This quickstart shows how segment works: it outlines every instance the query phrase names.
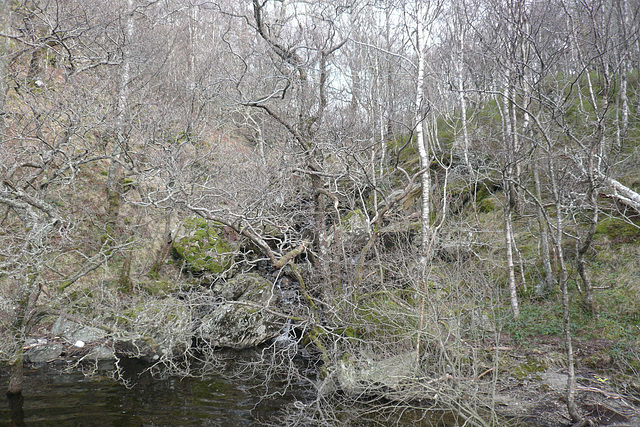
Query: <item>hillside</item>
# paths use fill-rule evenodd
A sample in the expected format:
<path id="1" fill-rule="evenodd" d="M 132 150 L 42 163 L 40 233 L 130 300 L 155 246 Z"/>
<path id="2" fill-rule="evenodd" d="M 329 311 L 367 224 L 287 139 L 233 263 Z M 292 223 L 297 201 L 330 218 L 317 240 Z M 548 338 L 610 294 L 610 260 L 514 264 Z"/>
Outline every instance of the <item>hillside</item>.
<path id="1" fill-rule="evenodd" d="M 315 401 L 284 410 L 280 423 L 337 424 L 347 413 L 373 425 L 384 417 L 408 424 L 425 411 L 450 414 L 453 423 L 480 425 L 575 425 L 633 423 L 640 403 L 640 87 L 638 81 L 638 15 L 624 13 L 633 5 L 605 2 L 589 11 L 576 2 L 488 2 L 479 5 L 382 2 L 377 6 L 331 2 L 141 2 L 130 0 L 106 7 L 99 1 L 67 1 L 55 7 L 34 2 L 0 2 L 0 94 L 0 358 L 11 372 L 10 394 L 20 393 L 23 366 L 61 358 L 82 369 L 119 358 L 140 358 L 158 375 L 201 376 L 220 370 L 220 349 L 264 348 L 261 372 L 312 383 Z"/>

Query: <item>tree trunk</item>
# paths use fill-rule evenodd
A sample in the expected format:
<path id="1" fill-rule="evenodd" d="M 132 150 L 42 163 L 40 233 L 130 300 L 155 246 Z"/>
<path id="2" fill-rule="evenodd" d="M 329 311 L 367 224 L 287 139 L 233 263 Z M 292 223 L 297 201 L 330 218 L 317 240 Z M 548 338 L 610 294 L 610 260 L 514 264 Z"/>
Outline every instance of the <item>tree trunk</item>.
<path id="1" fill-rule="evenodd" d="M 540 230 L 540 236 L 542 260 L 545 276 L 544 283 L 540 286 L 536 286 L 536 292 L 539 296 L 552 291 L 556 283 L 551 262 L 551 254 L 549 246 L 548 225 L 547 227 L 542 205 L 542 193 L 539 172 L 539 167 L 534 161 L 533 168 L 533 172 L 535 184 L 536 197 L 538 201 L 536 204 L 536 212 Z"/>
<path id="2" fill-rule="evenodd" d="M 17 301 L 15 303 L 15 317 L 11 325 L 11 330 L 15 352 L 10 363 L 10 377 L 7 392 L 8 395 L 17 395 L 21 393 L 23 389 L 23 378 L 24 346 L 25 340 L 31 330 L 36 306 L 40 293 L 40 287 L 37 274 L 27 274 L 26 279 Z"/>
<path id="3" fill-rule="evenodd" d="M 10 368 L 10 376 L 9 383 L 7 391 L 7 395 L 17 395 L 22 393 L 23 387 L 23 351 L 20 349 L 18 354 L 11 363 Z M 20 343 L 20 347 L 22 347 L 22 343 Z"/>
<path id="4" fill-rule="evenodd" d="M 416 87 L 415 112 L 415 127 L 417 147 L 419 152 L 421 169 L 426 169 L 421 178 L 422 183 L 421 204 L 421 257 L 423 268 L 430 258 L 432 238 L 430 219 L 431 211 L 430 207 L 431 203 L 431 177 L 429 169 L 430 163 L 429 148 L 427 144 L 424 132 L 425 111 L 424 102 L 424 84 L 426 61 L 424 49 L 423 45 L 426 41 L 425 15 L 427 15 L 422 2 L 417 2 L 417 23 L 416 42 L 415 42 L 418 58 L 418 63 Z"/>
<path id="5" fill-rule="evenodd" d="M 517 195 L 514 189 L 514 184 L 513 180 L 515 156 L 514 149 L 514 123 L 512 122 L 510 97 L 511 95 L 510 73 L 507 68 L 505 79 L 503 83 L 503 90 L 502 103 L 498 104 L 502 122 L 502 135 L 506 153 L 505 158 L 505 164 L 503 172 L 503 189 L 506 199 L 504 209 L 504 231 L 506 247 L 506 255 L 508 279 L 508 287 L 510 295 L 510 302 L 514 318 L 519 318 L 519 304 L 517 294 L 517 286 L 515 276 L 515 271 L 513 243 L 512 214 L 517 205 L 516 199 Z"/>
<path id="6" fill-rule="evenodd" d="M 8 89 L 9 53 L 9 39 L 5 37 L 0 37 L 0 146 L 4 143 L 5 129 L 6 102 Z M 9 4 L 9 0 L 0 0 L 0 33 L 5 34 L 9 34 L 10 23 L 11 19 L 11 10 Z"/>
<path id="7" fill-rule="evenodd" d="M 514 319 L 519 318 L 519 304 L 517 292 L 517 285 L 515 277 L 515 268 L 513 250 L 513 241 L 512 218 L 512 209 L 509 198 L 510 198 L 510 193 L 506 190 L 507 200 L 504 207 L 504 227 L 506 247 L 507 266 L 508 276 L 508 287 L 510 295 L 510 302 Z"/>
<path id="8" fill-rule="evenodd" d="M 563 229 L 562 212 L 562 208 L 559 189 L 556 180 L 556 173 L 552 161 L 549 161 L 549 171 L 554 199 L 556 208 L 556 232 L 553 240 L 558 260 L 559 282 L 562 294 L 563 320 L 563 332 L 567 357 L 568 372 L 567 387 L 567 408 L 572 421 L 576 423 L 582 420 L 577 408 L 575 400 L 576 383 L 574 355 L 573 353 L 571 331 L 570 314 L 569 310 L 570 306 L 567 281 L 568 277 L 562 245 Z"/>
<path id="9" fill-rule="evenodd" d="M 636 211 L 640 213 L 640 194 L 616 180 L 606 176 L 602 173 L 598 171 L 600 179 L 604 179 L 607 184 L 611 186 L 614 191 L 611 197 L 631 208 L 635 209 Z"/>
<path id="10" fill-rule="evenodd" d="M 24 397 L 21 392 L 17 394 L 8 394 L 7 397 L 9 407 L 12 426 L 19 427 L 26 426 L 24 419 Z"/>
<path id="11" fill-rule="evenodd" d="M 464 61 L 465 39 L 465 27 L 462 21 L 464 14 L 459 11 L 455 14 L 457 18 L 456 22 L 457 26 L 456 31 L 457 38 L 456 73 L 458 96 L 461 111 L 460 111 L 462 131 L 463 144 L 462 148 L 463 152 L 463 160 L 466 166 L 470 168 L 469 153 L 469 139 L 467 117 L 467 104 L 465 90 L 463 71 Z M 462 7 L 464 5 L 458 5 Z"/>
<path id="12" fill-rule="evenodd" d="M 578 271 L 584 286 L 584 301 L 586 306 L 594 316 L 596 313 L 596 308 L 593 296 L 592 286 L 587 274 L 585 256 L 587 252 L 591 247 L 596 230 L 599 214 L 597 202 L 596 183 L 594 178 L 593 163 L 593 152 L 597 146 L 594 146 L 589 159 L 589 183 L 588 198 L 589 206 L 592 210 L 589 220 L 589 227 L 584 238 L 579 239 L 576 243 L 577 255 L 576 253 Z"/>
<path id="13" fill-rule="evenodd" d="M 168 212 L 165 217 L 165 225 L 160 247 L 156 253 L 155 258 L 149 270 L 149 276 L 153 278 L 157 277 L 171 249 L 172 240 L 171 229 L 171 223 L 172 213 Z"/>
<path id="14" fill-rule="evenodd" d="M 130 90 L 129 85 L 132 61 L 130 43 L 131 45 L 135 28 L 134 15 L 134 0 L 127 0 L 127 7 L 125 21 L 125 36 L 123 48 L 123 55 L 119 82 L 118 87 L 118 96 L 115 114 L 116 128 L 116 137 L 111 155 L 107 178 L 107 186 L 106 186 L 108 209 L 107 230 L 109 239 L 113 239 L 116 233 L 115 226 L 119 212 L 122 197 L 120 189 L 121 169 L 121 160 L 126 149 L 126 132 L 126 118 L 130 94 Z"/>

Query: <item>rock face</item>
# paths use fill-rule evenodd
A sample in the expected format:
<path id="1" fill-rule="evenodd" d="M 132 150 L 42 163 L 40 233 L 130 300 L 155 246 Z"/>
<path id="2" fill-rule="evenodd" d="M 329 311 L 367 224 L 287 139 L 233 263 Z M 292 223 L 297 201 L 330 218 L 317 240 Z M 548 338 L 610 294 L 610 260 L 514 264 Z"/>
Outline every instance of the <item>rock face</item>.
<path id="1" fill-rule="evenodd" d="M 196 337 L 204 340 L 213 346 L 243 349 L 256 346 L 278 336 L 284 324 L 283 319 L 265 310 L 264 308 L 274 308 L 280 299 L 272 283 L 255 273 L 239 274 L 227 282 L 218 285 L 213 289 L 215 294 L 220 298 L 220 302 L 207 314 L 201 319 L 201 323 L 196 332 Z"/>
<path id="2" fill-rule="evenodd" d="M 343 227 L 345 230 L 348 238 L 351 239 L 361 240 L 365 239 L 369 236 L 370 232 L 370 227 L 368 219 L 365 215 L 360 209 L 356 209 L 356 210 L 349 212 L 345 217 L 343 221 Z"/>
<path id="3" fill-rule="evenodd" d="M 284 318 L 273 313 L 283 309 L 277 305 L 292 305 L 295 301 L 282 302 L 284 293 L 293 291 L 290 286 L 283 290 L 279 283 L 275 284 L 256 273 L 238 274 L 229 280 L 219 280 L 214 289 L 204 289 L 193 293 L 154 299 L 144 299 L 123 309 L 119 316 L 119 323 L 108 336 L 105 331 L 60 317 L 52 328 L 51 334 L 81 349 L 86 346 L 84 360 L 91 361 L 113 360 L 118 357 L 135 358 L 152 363 L 168 361 L 187 353 L 193 344 L 194 338 L 213 347 L 244 349 L 257 346 L 280 335 L 286 322 Z M 47 353 L 39 346 L 31 351 L 32 360 L 40 362 L 57 358 L 62 351 L 62 347 L 50 348 Z M 106 347 L 103 342 L 108 339 L 112 346 Z"/>
<path id="4" fill-rule="evenodd" d="M 117 359 L 113 350 L 107 347 L 102 346 L 98 346 L 91 350 L 89 352 L 85 357 L 85 359 L 98 362 L 105 361 L 111 361 Z"/>

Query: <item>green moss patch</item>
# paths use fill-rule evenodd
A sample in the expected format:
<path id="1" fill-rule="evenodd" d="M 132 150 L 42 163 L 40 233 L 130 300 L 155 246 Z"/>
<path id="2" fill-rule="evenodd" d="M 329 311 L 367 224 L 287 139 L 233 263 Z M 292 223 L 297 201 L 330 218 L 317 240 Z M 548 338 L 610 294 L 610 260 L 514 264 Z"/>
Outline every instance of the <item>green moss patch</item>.
<path id="1" fill-rule="evenodd" d="M 628 222 L 615 218 L 608 218 L 600 222 L 599 222 L 596 229 L 596 233 L 607 236 L 614 243 L 621 243 L 640 242 L 640 225 Z"/>
<path id="2" fill-rule="evenodd" d="M 539 374 L 547 370 L 547 366 L 544 362 L 532 359 L 527 359 L 527 361 L 514 369 L 514 377 L 522 380 L 528 377 L 530 378 L 539 379 Z"/>
<path id="3" fill-rule="evenodd" d="M 224 275 L 231 270 L 234 260 L 234 252 L 230 244 L 224 239 L 222 225 L 207 222 L 204 218 L 191 218 L 185 220 L 180 233 L 173 243 L 172 252 L 175 257 L 184 261 L 186 268 L 193 273 L 199 274 L 206 273 L 210 273 L 218 275 Z"/>

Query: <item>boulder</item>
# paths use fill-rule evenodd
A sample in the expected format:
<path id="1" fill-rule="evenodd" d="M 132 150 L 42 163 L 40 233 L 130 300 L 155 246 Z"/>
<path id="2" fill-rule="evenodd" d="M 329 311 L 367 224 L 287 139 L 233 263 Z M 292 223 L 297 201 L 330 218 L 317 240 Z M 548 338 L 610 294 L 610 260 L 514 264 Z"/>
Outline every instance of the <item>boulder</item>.
<path id="1" fill-rule="evenodd" d="M 207 342 L 212 346 L 239 349 L 254 347 L 280 335 L 282 329 L 284 325 L 284 319 L 265 310 L 276 306 L 280 299 L 271 282 L 255 273 L 247 273 L 238 275 L 222 284 L 217 285 L 214 289 L 215 294 L 220 298 L 220 302 L 201 318 L 201 323 L 196 331 L 196 337 Z"/>
<path id="2" fill-rule="evenodd" d="M 121 316 L 127 319 L 127 326 L 119 330 L 114 339 L 117 353 L 132 358 L 138 358 L 152 363 L 161 359 L 170 359 L 183 353 L 191 346 L 191 335 L 193 328 L 193 322 L 190 308 L 187 302 L 178 298 L 168 297 L 160 299 L 149 299 L 125 311 Z"/>
<path id="3" fill-rule="evenodd" d="M 25 354 L 27 360 L 32 363 L 45 363 L 55 359 L 61 355 L 63 350 L 63 345 L 60 343 L 45 343 L 47 344 L 38 345 L 29 349 Z"/>
<path id="4" fill-rule="evenodd" d="M 184 220 L 173 241 L 172 250 L 174 257 L 183 260 L 186 268 L 194 274 L 213 274 L 217 276 L 227 277 L 231 274 L 231 270 L 234 263 L 235 251 L 230 244 L 224 237 L 224 230 L 222 225 L 212 222 L 208 222 L 202 218 L 197 217 Z"/>
<path id="5" fill-rule="evenodd" d="M 59 337 L 71 343 L 74 343 L 78 341 L 82 341 L 85 343 L 90 343 L 104 339 L 108 335 L 105 331 L 97 328 L 81 324 L 63 317 L 59 317 L 54 324 L 51 330 L 52 335 Z"/>
<path id="6" fill-rule="evenodd" d="M 111 361 L 117 359 L 113 350 L 107 347 L 101 346 L 97 346 L 89 351 L 89 352 L 84 358 L 84 359 L 97 362 L 106 361 Z"/>
<path id="7" fill-rule="evenodd" d="M 408 379 L 415 378 L 416 364 L 416 356 L 414 352 L 408 352 L 381 359 L 376 359 L 372 357 L 362 357 L 357 360 L 346 356 L 338 364 L 335 371 L 335 387 L 347 394 L 356 396 L 365 393 L 377 392 L 386 393 L 401 390 L 403 385 Z"/>
<path id="8" fill-rule="evenodd" d="M 359 209 L 350 212 L 343 218 L 342 224 L 345 232 L 350 239 L 361 240 L 366 239 L 370 234 L 370 227 L 368 217 Z"/>

